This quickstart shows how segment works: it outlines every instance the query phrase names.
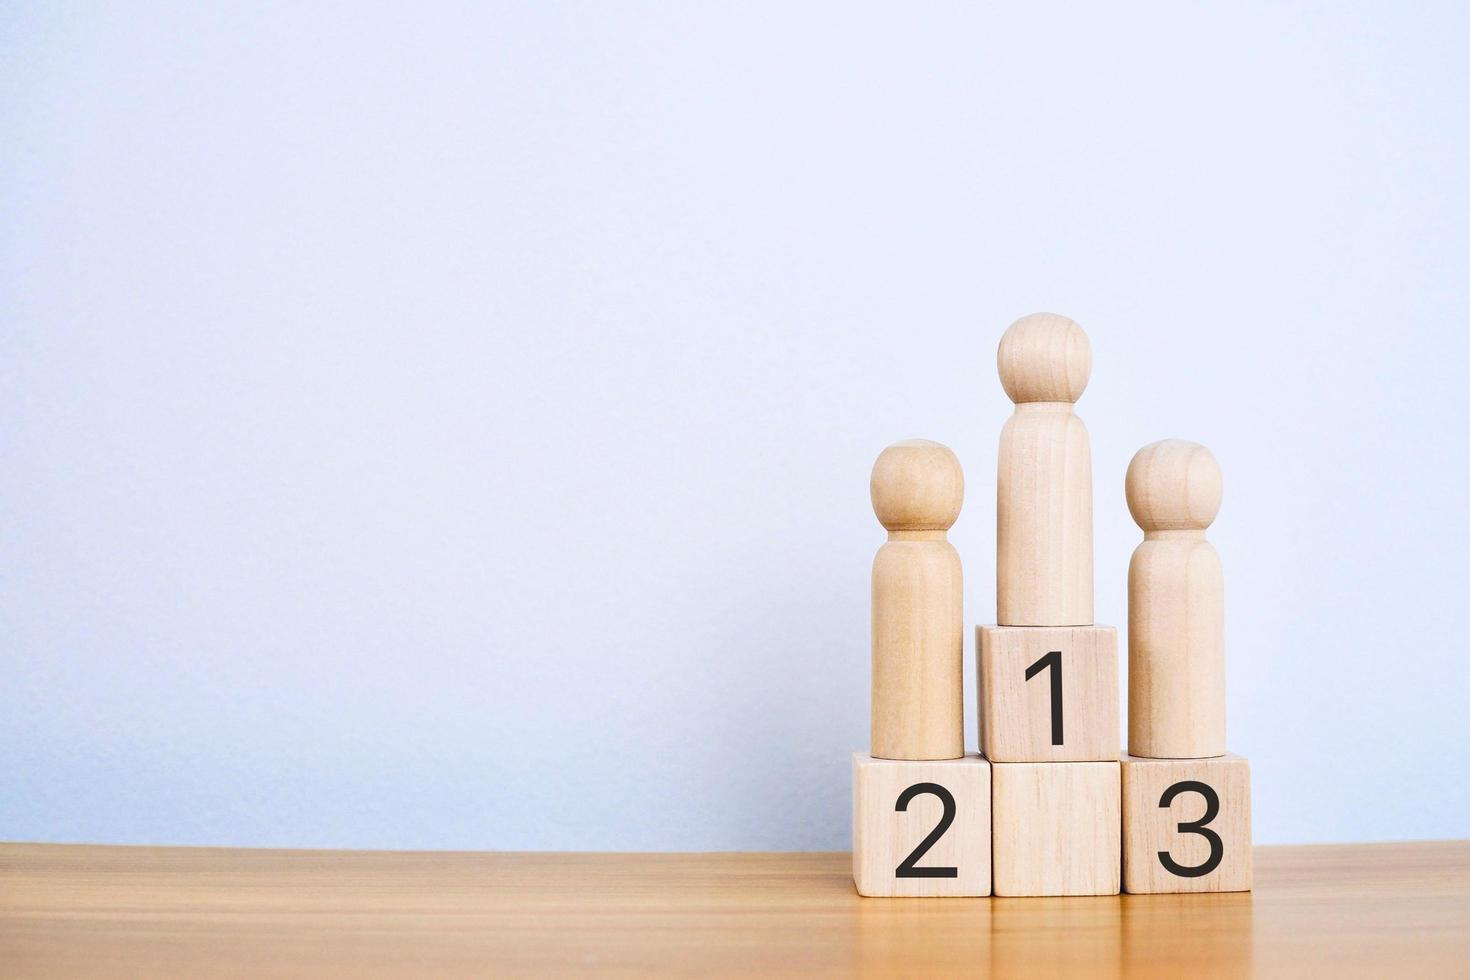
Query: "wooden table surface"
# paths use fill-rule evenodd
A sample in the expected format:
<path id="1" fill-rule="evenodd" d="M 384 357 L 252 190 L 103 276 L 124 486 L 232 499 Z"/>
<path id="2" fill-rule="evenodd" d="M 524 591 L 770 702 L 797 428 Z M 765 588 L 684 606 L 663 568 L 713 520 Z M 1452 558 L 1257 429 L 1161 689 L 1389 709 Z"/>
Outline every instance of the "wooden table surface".
<path id="1" fill-rule="evenodd" d="M 906 975 L 955 974 L 1145 976 L 1470 976 L 1470 842 L 1258 848 L 1256 890 L 1245 894 L 1015 899 L 861 899 L 852 890 L 848 854 L 605 854 L 345 852 L 0 844 L 0 977 L 420 976 L 615 973 Z"/>

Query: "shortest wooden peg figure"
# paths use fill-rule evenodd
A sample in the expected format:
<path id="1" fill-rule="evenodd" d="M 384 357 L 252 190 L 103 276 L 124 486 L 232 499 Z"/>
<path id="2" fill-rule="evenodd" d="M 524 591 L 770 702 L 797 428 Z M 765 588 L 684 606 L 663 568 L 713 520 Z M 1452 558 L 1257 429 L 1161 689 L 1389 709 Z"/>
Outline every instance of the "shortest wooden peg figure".
<path id="1" fill-rule="evenodd" d="M 1222 481 L 1217 462 L 1206 447 L 1178 439 L 1147 445 L 1135 455 L 1127 471 L 1125 490 L 1130 512 L 1145 534 L 1129 567 L 1129 754 L 1122 758 L 1123 820 L 1123 888 L 1132 893 L 1158 893 L 1250 890 L 1252 883 L 1249 762 L 1226 751 L 1222 563 L 1204 533 L 1220 509 Z"/>

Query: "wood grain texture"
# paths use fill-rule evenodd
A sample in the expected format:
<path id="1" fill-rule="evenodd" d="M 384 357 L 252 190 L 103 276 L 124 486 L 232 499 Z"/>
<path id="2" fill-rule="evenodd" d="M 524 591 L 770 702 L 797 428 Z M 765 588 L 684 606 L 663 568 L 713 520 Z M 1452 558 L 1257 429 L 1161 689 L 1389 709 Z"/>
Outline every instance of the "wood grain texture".
<path id="1" fill-rule="evenodd" d="M 567 854 L 330 852 L 0 844 L 0 974 L 31 979 L 134 977 L 367 977 L 589 975 L 932 976 L 936 975 L 1210 977 L 1256 974 L 1283 977 L 1462 977 L 1470 960 L 1470 841 L 1257 849 L 1254 893 L 1026 899 L 862 899 L 853 890 L 849 854 Z"/>
<path id="2" fill-rule="evenodd" d="M 963 754 L 963 580 L 959 555 L 946 538 L 946 531 L 958 517 L 963 501 L 963 475 L 957 456 L 942 444 L 925 440 L 910 440 L 885 448 L 873 467 L 869 486 L 874 512 L 890 535 L 875 557 L 872 570 L 871 617 L 872 667 L 870 752 L 875 757 L 902 760 L 959 759 Z"/>
<path id="3" fill-rule="evenodd" d="M 1136 757 L 1197 758 L 1220 756 L 1226 751 L 1223 573 L 1219 555 L 1204 534 L 1220 508 L 1222 485 L 1220 469 L 1206 447 L 1181 440 L 1164 440 L 1142 448 L 1131 460 L 1124 483 L 1128 507 L 1146 536 L 1131 557 L 1128 576 L 1129 752 Z"/>
<path id="4" fill-rule="evenodd" d="M 1242 891 L 1251 889 L 1252 871 L 1250 771 L 1248 760 L 1233 753 L 1213 759 L 1147 759 L 1124 755 L 1122 762 L 1123 822 L 1123 889 L 1131 894 Z M 1211 856 L 1211 842 L 1199 833 L 1179 831 L 1179 823 L 1202 820 L 1209 806 L 1199 791 L 1184 791 L 1175 795 L 1167 808 L 1159 806 L 1167 789 L 1185 781 L 1209 786 L 1215 793 L 1218 811 L 1206 827 L 1219 838 L 1220 856 L 1213 870 L 1197 876 L 1170 874 L 1159 854 L 1164 852 L 1183 869 L 1206 866 Z"/>
<path id="5" fill-rule="evenodd" d="M 998 458 L 997 497 L 997 621 L 1003 626 L 1068 626 L 1093 624 L 1092 472 L 1089 434 L 1072 407 L 1084 390 L 1090 374 L 1091 356 L 1087 337 L 1074 321 L 1052 314 L 1034 314 L 1018 320 L 1007 329 L 998 347 L 997 362 L 1002 384 L 1017 408 L 1002 430 Z"/>
<path id="6" fill-rule="evenodd" d="M 1120 891 L 1121 818 L 1119 762 L 999 763 L 992 764 L 992 873 L 995 896 L 1114 895 Z"/>
<path id="7" fill-rule="evenodd" d="M 977 698 L 981 752 L 992 762 L 1113 761 L 1119 757 L 1119 673 L 1116 629 L 1109 626 L 1067 627 L 1013 627 L 981 626 L 977 628 Z M 1051 652 L 1057 652 L 1061 670 L 1061 731 L 1054 733 L 1052 703 L 1055 668 L 1049 665 L 1027 679 L 1027 670 Z M 1054 744 L 1054 734 L 1063 736 L 1060 744 Z"/>
<path id="8" fill-rule="evenodd" d="M 853 756 L 853 879 L 860 895 L 873 896 L 941 897 L 990 895 L 991 888 L 991 768 L 989 762 L 972 753 L 959 760 L 921 762 L 882 760 L 858 753 Z M 913 866 L 917 868 L 954 868 L 955 877 L 897 877 L 897 869 L 940 823 L 944 810 L 943 801 L 930 793 L 915 794 L 900 812 L 895 806 L 907 788 L 926 783 L 944 787 L 956 804 L 952 823 Z"/>

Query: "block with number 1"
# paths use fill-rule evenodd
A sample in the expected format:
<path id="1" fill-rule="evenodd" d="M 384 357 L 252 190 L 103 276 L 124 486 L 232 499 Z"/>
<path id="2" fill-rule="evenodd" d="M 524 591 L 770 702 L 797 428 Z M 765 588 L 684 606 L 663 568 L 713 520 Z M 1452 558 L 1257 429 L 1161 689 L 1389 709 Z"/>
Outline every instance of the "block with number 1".
<path id="1" fill-rule="evenodd" d="M 993 762 L 1115 761 L 1120 751 L 1117 631 L 1109 626 L 1043 627 L 981 626 L 977 628 L 978 699 L 981 752 Z"/>
<path id="2" fill-rule="evenodd" d="M 1124 828 L 1123 888 L 1130 893 L 1159 893 L 1249 891 L 1252 884 L 1250 773 L 1247 759 L 1228 753 L 1221 757 L 1189 760 L 1124 757 L 1122 763 L 1122 812 Z"/>

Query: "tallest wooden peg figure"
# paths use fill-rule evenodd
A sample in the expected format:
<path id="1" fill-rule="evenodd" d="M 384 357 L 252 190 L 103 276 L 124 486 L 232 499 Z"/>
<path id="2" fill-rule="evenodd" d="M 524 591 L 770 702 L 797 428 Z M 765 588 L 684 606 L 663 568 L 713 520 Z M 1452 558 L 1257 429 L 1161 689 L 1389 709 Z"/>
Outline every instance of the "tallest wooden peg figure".
<path id="1" fill-rule="evenodd" d="M 1059 315 L 1040 313 L 1018 319 L 1002 334 L 997 357 L 1000 380 L 1016 408 L 1001 432 L 997 487 L 997 624 L 977 627 L 977 676 L 981 750 L 993 764 L 993 892 L 1004 896 L 1117 894 L 1119 888 L 1121 839 L 1117 640 L 1115 628 L 1093 624 L 1091 457 L 1088 432 L 1072 408 L 1090 380 L 1091 354 L 1087 337 L 1075 322 Z"/>
<path id="2" fill-rule="evenodd" d="M 1073 408 L 1089 381 L 1092 354 L 1087 336 L 1075 322 L 1057 314 L 1037 313 L 1019 319 L 1005 331 L 998 349 L 998 370 L 1003 387 L 1017 408 L 1002 430 L 999 452 L 997 494 L 997 618 L 1000 626 L 1073 626 L 1093 624 L 1092 486 L 1090 444 L 1087 429 Z"/>

